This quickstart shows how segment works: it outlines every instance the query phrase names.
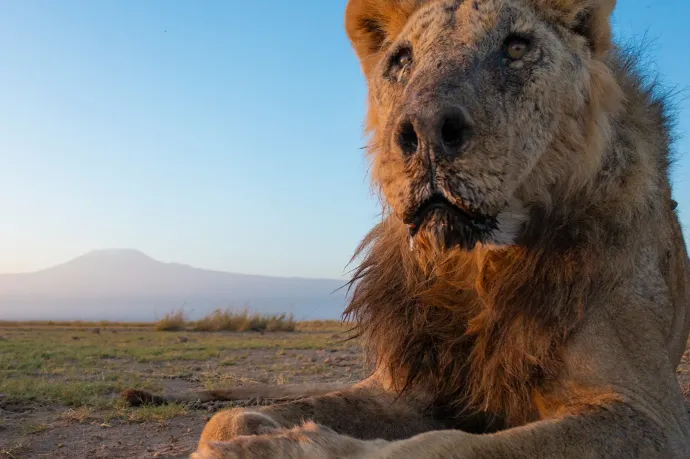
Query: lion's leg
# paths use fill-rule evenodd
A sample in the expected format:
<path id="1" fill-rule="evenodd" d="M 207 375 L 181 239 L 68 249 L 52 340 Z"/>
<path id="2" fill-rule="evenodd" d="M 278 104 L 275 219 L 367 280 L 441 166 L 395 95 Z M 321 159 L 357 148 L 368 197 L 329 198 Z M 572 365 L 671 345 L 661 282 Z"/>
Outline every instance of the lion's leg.
<path id="1" fill-rule="evenodd" d="M 389 442 L 384 440 L 358 440 L 312 424 L 270 435 L 239 437 L 229 443 L 211 444 L 207 450 L 199 452 L 195 459 L 215 458 L 220 459 L 257 459 L 270 457 L 276 459 L 436 459 L 531 459 L 535 458 L 572 459 L 616 458 L 645 459 L 678 459 L 690 457 L 690 452 L 683 440 L 664 430 L 659 422 L 625 404 L 616 403 L 597 407 L 586 413 L 567 415 L 557 419 L 545 420 L 491 434 L 477 435 L 455 430 L 439 430 L 420 434 L 408 439 Z"/>
<path id="2" fill-rule="evenodd" d="M 616 403 L 598 407 L 587 413 L 570 415 L 557 419 L 545 420 L 493 434 L 479 436 L 456 431 L 439 431 L 422 434 L 411 439 L 390 443 L 382 447 L 373 455 L 360 456 L 374 459 L 409 459 L 421 457 L 432 459 L 458 458 L 481 459 L 495 458 L 506 459 L 541 458 L 587 459 L 592 458 L 678 459 L 690 457 L 687 440 L 678 436 L 678 432 L 667 432 L 663 426 L 664 422 L 623 403 Z"/>
<path id="3" fill-rule="evenodd" d="M 245 400 L 256 397 L 282 401 L 293 400 L 309 396 L 320 395 L 349 387 L 348 385 L 341 383 L 316 383 L 312 384 L 274 385 L 254 385 L 234 388 L 187 392 L 167 395 L 160 395 L 136 388 L 129 388 L 122 391 L 120 395 L 129 406 L 154 405 L 161 405 L 169 403 L 184 403 Z"/>
<path id="4" fill-rule="evenodd" d="M 199 444 L 200 448 L 212 441 L 227 441 L 241 435 L 258 435 L 271 432 L 275 429 L 289 429 L 300 425 L 307 420 L 330 428 L 337 432 L 359 439 L 396 439 L 409 438 L 420 433 L 445 428 L 441 422 L 423 414 L 424 406 L 408 396 L 397 398 L 395 394 L 374 386 L 364 385 L 320 396 L 258 408 L 257 410 L 235 409 L 217 413 L 205 426 Z"/>

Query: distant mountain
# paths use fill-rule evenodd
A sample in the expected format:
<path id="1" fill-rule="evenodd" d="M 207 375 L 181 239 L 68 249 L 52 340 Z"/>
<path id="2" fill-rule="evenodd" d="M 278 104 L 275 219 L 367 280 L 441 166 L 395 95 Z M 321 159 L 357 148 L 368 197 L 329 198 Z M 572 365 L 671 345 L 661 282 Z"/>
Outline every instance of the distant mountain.
<path id="1" fill-rule="evenodd" d="M 183 307 L 192 319 L 200 317 L 219 307 L 248 308 L 252 311 L 270 313 L 291 312 L 299 319 L 338 319 L 345 307 L 345 289 L 341 280 L 272 277 L 240 274 L 200 269 L 181 264 L 160 262 L 136 250 L 112 249 L 94 251 L 63 264 L 37 272 L 18 274 L 0 274 L 0 320 L 153 320 L 172 310 Z"/>

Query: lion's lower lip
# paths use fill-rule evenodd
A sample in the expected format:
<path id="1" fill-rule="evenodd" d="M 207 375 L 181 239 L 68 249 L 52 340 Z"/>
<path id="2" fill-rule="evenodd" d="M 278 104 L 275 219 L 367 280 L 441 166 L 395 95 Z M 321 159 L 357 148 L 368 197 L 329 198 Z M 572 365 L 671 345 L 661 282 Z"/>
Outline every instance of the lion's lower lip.
<path id="1" fill-rule="evenodd" d="M 423 203 L 414 214 L 405 219 L 404 223 L 407 224 L 412 238 L 417 234 L 428 218 L 435 210 L 441 209 L 451 214 L 454 219 L 478 232 L 487 233 L 496 228 L 496 220 L 492 217 L 472 213 L 453 204 L 442 195 L 436 194 Z"/>

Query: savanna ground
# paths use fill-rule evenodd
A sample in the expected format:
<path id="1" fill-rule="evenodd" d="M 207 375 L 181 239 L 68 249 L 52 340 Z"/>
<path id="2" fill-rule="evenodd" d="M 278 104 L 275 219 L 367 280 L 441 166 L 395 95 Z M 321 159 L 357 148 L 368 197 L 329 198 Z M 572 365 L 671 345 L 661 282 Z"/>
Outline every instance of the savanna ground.
<path id="1" fill-rule="evenodd" d="M 193 450 L 204 425 L 214 411 L 232 406 L 231 402 L 194 406 L 172 405 L 153 407 L 129 408 L 120 401 L 119 392 L 127 387 L 139 387 L 161 392 L 224 388 L 255 383 L 281 384 L 319 381 L 328 382 L 355 381 L 363 376 L 361 350 L 356 341 L 347 341 L 347 329 L 336 323 L 312 323 L 296 324 L 296 331 L 254 332 L 204 332 L 188 326 L 182 331 L 157 331 L 155 325 L 110 325 L 0 324 L 0 458 L 157 458 L 186 457 Z M 262 400 L 234 402 L 234 406 L 261 404 Z"/>
<path id="2" fill-rule="evenodd" d="M 194 327 L 183 326 L 181 331 L 159 331 L 151 324 L 128 325 L 112 324 L 97 326 L 42 324 L 0 324 L 0 458 L 185 458 L 194 448 L 204 424 L 215 411 L 232 406 L 245 406 L 264 403 L 260 400 L 190 406 L 176 405 L 136 408 L 124 407 L 118 393 L 128 387 L 139 387 L 161 392 L 234 387 L 258 382 L 272 384 L 355 381 L 364 375 L 361 351 L 356 341 L 345 341 L 347 329 L 335 323 L 300 323 L 290 332 L 218 332 L 194 331 Z M 690 352 L 689 348 L 677 373 L 686 401 L 690 402 Z"/>

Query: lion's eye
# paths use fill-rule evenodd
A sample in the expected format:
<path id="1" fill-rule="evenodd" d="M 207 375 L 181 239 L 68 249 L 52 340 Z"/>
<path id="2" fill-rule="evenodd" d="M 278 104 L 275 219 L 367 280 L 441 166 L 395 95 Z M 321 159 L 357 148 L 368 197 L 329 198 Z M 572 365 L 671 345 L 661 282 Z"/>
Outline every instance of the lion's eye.
<path id="1" fill-rule="evenodd" d="M 395 56 L 393 61 L 395 65 L 399 66 L 399 67 L 403 68 L 408 65 L 412 62 L 412 56 L 410 48 L 404 48 L 398 52 Z"/>
<path id="2" fill-rule="evenodd" d="M 399 82 L 403 81 L 411 66 L 413 61 L 411 48 L 408 46 L 404 46 L 399 49 L 391 56 L 386 73 L 391 80 Z"/>
<path id="3" fill-rule="evenodd" d="M 528 40 L 522 37 L 512 36 L 507 39 L 505 43 L 505 52 L 508 57 L 513 60 L 517 60 L 522 59 L 527 52 L 530 44 Z"/>

